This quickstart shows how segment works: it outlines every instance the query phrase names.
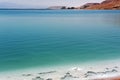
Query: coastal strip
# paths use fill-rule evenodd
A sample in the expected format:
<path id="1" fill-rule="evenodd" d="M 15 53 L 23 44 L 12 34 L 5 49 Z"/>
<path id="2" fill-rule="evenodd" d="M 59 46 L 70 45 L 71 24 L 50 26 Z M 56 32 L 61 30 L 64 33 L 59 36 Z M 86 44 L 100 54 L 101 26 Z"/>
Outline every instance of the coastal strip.
<path id="1" fill-rule="evenodd" d="M 44 69 L 39 69 L 41 68 L 36 69 L 32 69 L 20 71 L 19 70 L 15 72 L 14 71 L 12 72 L 0 73 L 0 80 L 120 80 L 120 66 L 119 62 L 120 60 L 115 60 L 117 61 L 111 61 L 92 63 L 86 65 L 82 65 L 82 64 L 78 66 L 70 66 L 68 67 L 64 66 L 61 68 L 60 68 L 56 66 L 56 68 L 52 68 L 48 70 Z M 95 65 L 90 65 L 93 64 Z"/>

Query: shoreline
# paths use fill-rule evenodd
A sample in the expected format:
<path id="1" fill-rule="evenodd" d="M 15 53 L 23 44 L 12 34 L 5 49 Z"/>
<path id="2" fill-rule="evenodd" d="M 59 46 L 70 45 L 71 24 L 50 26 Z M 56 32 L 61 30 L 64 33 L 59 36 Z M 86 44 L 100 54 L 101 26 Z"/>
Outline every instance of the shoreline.
<path id="1" fill-rule="evenodd" d="M 13 71 L 3 72 L 0 73 L 0 80 L 99 80 L 117 77 L 117 79 L 120 75 L 120 64 L 119 62 L 120 60 L 116 59 L 118 60 L 114 60 L 98 61 L 84 64 L 68 65 L 60 66 L 44 68 L 38 68 L 40 67 L 33 68 Z"/>

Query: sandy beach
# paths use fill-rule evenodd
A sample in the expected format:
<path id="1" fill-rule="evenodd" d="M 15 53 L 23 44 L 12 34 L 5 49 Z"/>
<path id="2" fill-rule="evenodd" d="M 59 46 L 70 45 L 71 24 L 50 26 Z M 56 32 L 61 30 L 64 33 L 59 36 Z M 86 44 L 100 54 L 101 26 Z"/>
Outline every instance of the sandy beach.
<path id="1" fill-rule="evenodd" d="M 72 65 L 68 66 L 68 65 L 63 67 L 59 67 L 61 66 L 54 68 L 56 67 L 52 68 L 47 68 L 49 69 L 45 68 L 44 69 L 42 68 L 38 68 L 30 69 L 20 70 L 5 72 L 1 72 L 0 75 L 0 80 L 120 80 L 120 67 L 119 60 L 114 60 L 112 61 L 104 61 L 95 63 L 91 62 L 90 64 L 79 65 L 73 66 Z"/>

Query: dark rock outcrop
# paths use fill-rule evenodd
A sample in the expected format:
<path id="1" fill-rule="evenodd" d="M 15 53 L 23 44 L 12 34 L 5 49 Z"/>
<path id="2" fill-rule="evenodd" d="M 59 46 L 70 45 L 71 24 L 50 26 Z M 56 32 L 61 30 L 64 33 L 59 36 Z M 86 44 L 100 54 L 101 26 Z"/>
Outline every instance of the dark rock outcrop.
<path id="1" fill-rule="evenodd" d="M 110 70 L 108 69 L 107 69 L 107 71 L 99 72 L 88 71 L 88 72 L 84 74 L 86 78 L 91 76 L 100 75 L 104 75 L 112 73 L 115 73 L 119 72 L 115 69 Z"/>
<path id="2" fill-rule="evenodd" d="M 31 79 L 34 80 L 45 80 L 39 76 L 36 77 Z"/>
<path id="3" fill-rule="evenodd" d="M 51 78 L 47 78 L 49 79 L 45 79 L 48 80 L 54 80 Z"/>
<path id="4" fill-rule="evenodd" d="M 91 6 L 95 5 L 99 5 L 101 3 L 88 3 L 80 7 L 80 9 L 84 9 Z"/>
<path id="5" fill-rule="evenodd" d="M 57 72 L 55 71 L 50 71 L 48 72 L 42 72 L 37 74 L 49 74 Z"/>

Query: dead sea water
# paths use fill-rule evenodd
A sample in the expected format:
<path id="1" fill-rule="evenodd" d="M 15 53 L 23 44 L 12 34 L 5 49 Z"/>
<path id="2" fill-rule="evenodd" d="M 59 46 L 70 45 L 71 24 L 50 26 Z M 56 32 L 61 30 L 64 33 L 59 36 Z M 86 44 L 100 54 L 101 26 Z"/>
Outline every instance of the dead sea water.
<path id="1" fill-rule="evenodd" d="M 17 69 L 21 69 L 39 66 L 40 67 L 49 66 L 53 66 L 65 64 L 71 64 L 84 63 L 94 61 L 110 60 L 119 59 L 120 57 L 120 11 L 114 10 L 95 11 L 83 10 L 0 10 L 0 71 L 4 71 Z"/>

